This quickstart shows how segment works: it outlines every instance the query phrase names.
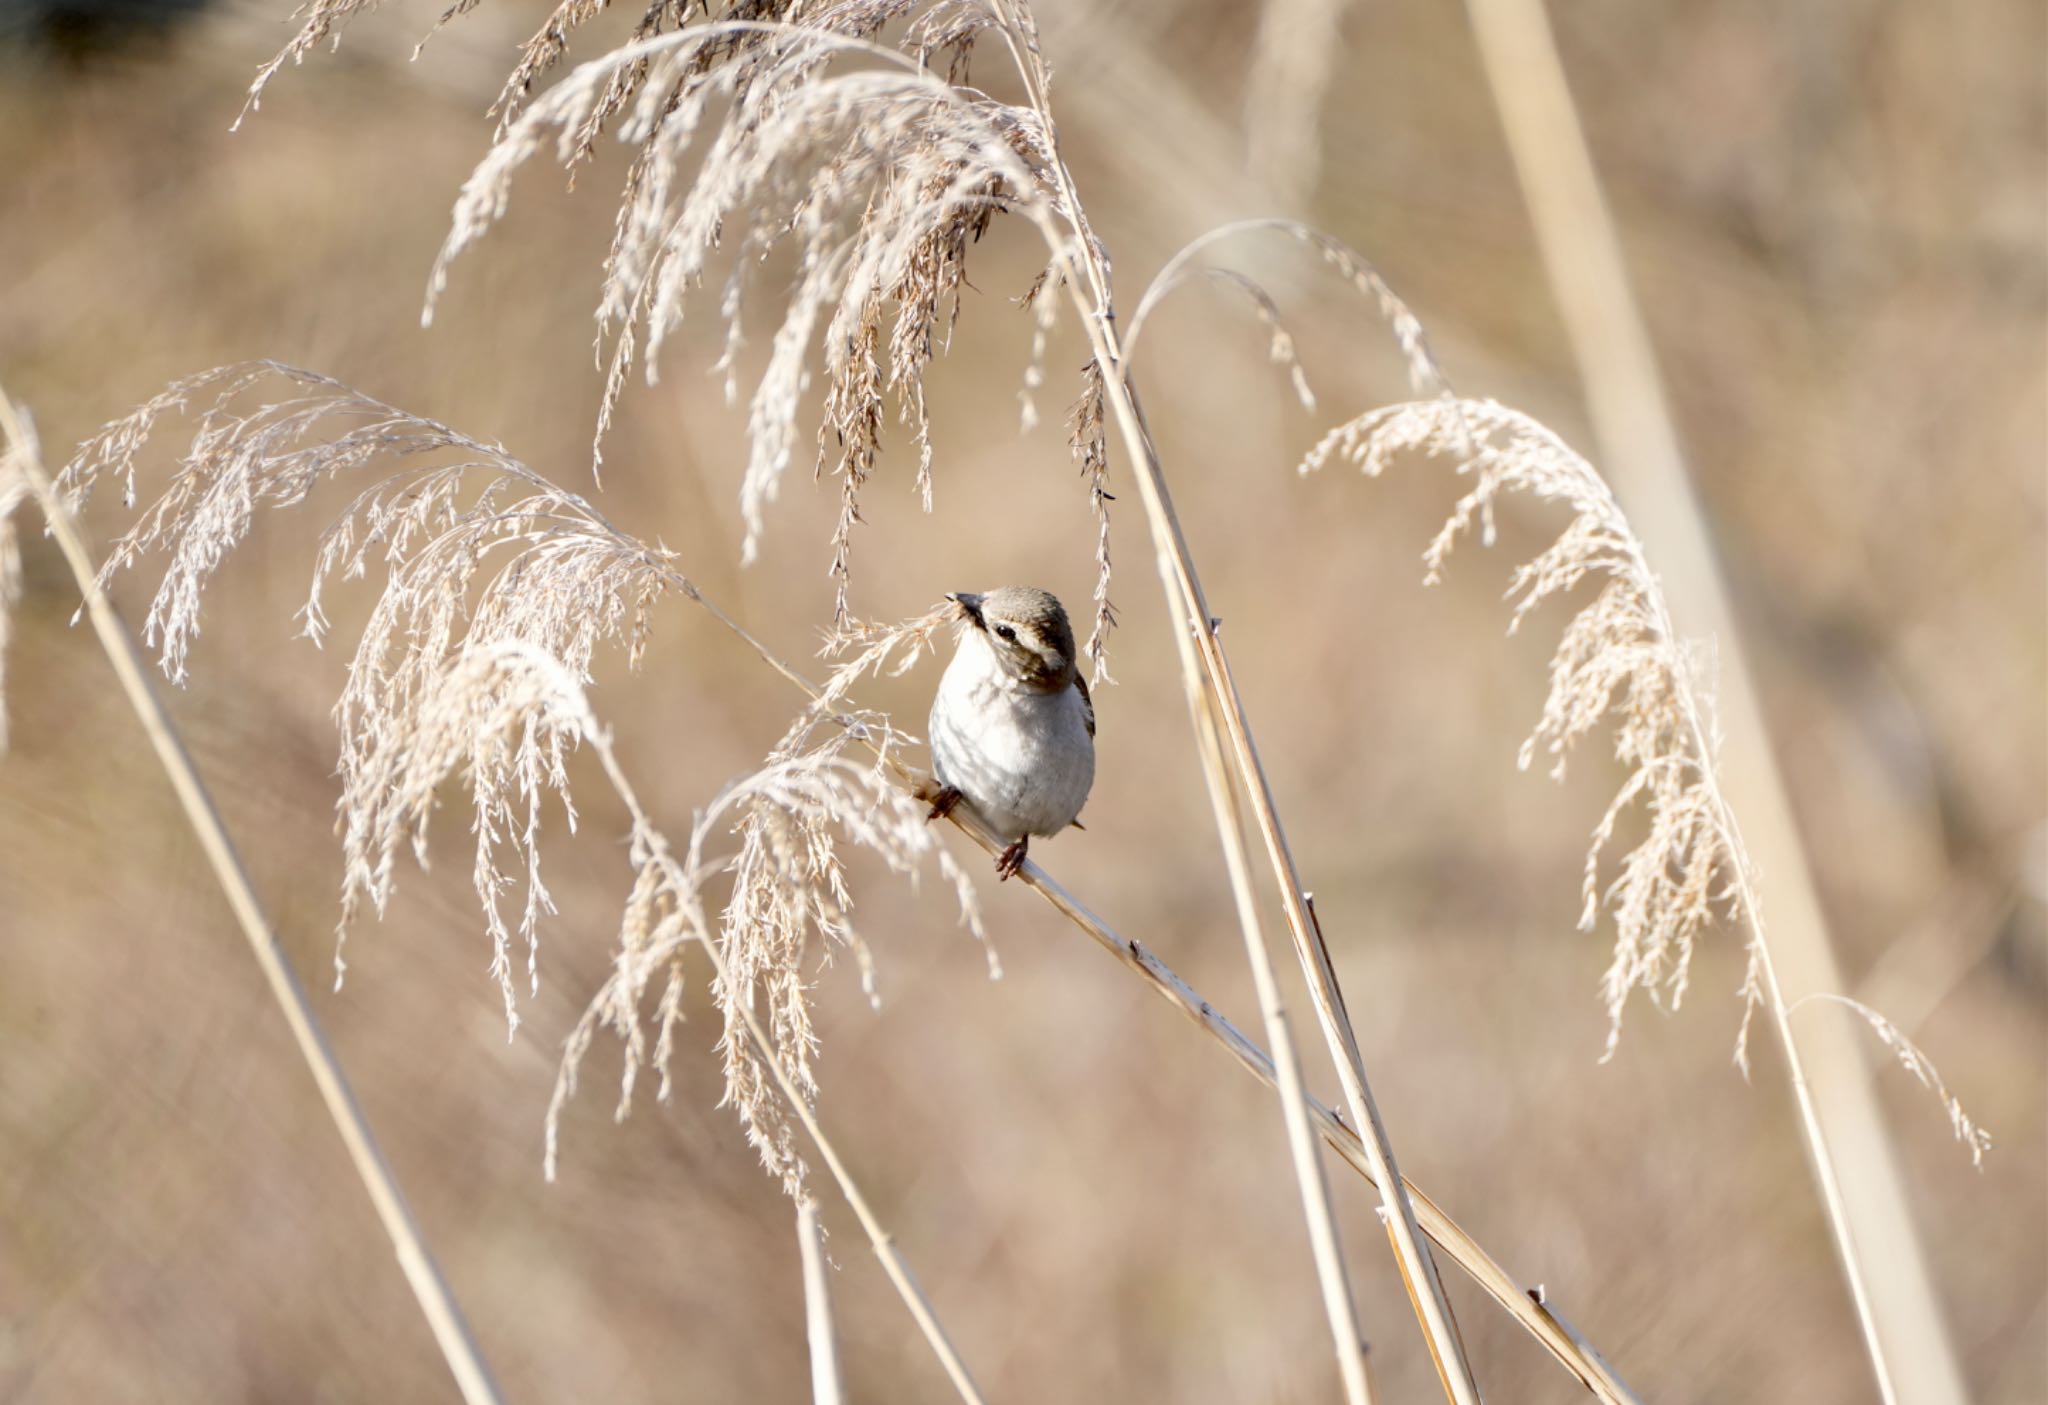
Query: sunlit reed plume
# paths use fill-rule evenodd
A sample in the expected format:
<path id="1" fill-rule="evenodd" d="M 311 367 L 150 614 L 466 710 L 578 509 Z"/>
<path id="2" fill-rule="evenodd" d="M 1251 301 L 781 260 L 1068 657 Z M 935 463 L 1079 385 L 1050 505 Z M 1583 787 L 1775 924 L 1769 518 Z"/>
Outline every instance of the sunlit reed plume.
<path id="1" fill-rule="evenodd" d="M 509 1023 L 517 1027 L 514 946 L 524 946 L 528 988 L 537 989 L 540 930 L 552 908 L 540 864 L 544 803 L 551 793 L 573 829 L 567 756 L 588 729 L 559 684 L 586 687 L 598 645 L 618 645 L 637 664 L 658 599 L 697 593 L 668 554 L 622 533 L 580 496 L 559 489 L 494 446 L 292 367 L 259 362 L 186 379 L 88 441 L 60 480 L 74 504 L 110 478 L 133 498 L 139 457 L 164 415 L 195 411 L 196 434 L 163 493 L 111 550 L 105 580 L 160 554 L 167 561 L 144 627 L 170 677 L 184 678 L 206 585 L 251 528 L 256 506 L 296 506 L 325 478 L 370 480 L 323 535 L 301 620 L 316 642 L 328 630 L 322 595 L 333 582 L 383 573 L 335 712 L 340 738 L 343 932 L 366 904 L 384 912 L 404 848 L 425 863 L 436 792 L 445 778 L 460 774 L 471 795 L 475 882 Z M 844 710 L 841 699 L 859 675 L 913 663 L 945 616 L 937 611 L 900 627 L 854 626 L 836 644 L 846 654 L 822 700 L 806 708 L 757 773 L 733 784 L 700 822 L 682 880 L 643 855 L 621 925 L 617 967 L 571 1045 L 565 1088 L 596 1024 L 612 1026 L 627 1043 L 625 1093 L 648 1058 L 664 1073 L 681 1000 L 680 950 L 705 877 L 730 875 L 733 891 L 716 929 L 729 974 L 714 993 L 725 1018 L 727 1093 L 769 1169 L 794 1190 L 801 1179 L 790 1128 L 740 1028 L 740 1003 L 762 1010 L 779 1054 L 806 1095 L 816 1093 L 806 963 L 849 945 L 872 992 L 872 963 L 857 932 L 834 835 L 874 851 L 894 870 L 914 874 L 928 858 L 952 888 L 975 935 L 984 936 L 968 876 L 932 837 L 920 806 L 886 779 L 878 759 L 858 766 L 842 754 L 849 739 L 869 741 L 886 757 L 899 738 L 883 717 Z M 740 835 L 736 854 L 706 860 L 707 824 L 722 815 Z M 649 1055 L 638 1000 L 654 979 L 664 980 Z M 279 380 L 292 396 L 238 411 L 253 389 Z"/>

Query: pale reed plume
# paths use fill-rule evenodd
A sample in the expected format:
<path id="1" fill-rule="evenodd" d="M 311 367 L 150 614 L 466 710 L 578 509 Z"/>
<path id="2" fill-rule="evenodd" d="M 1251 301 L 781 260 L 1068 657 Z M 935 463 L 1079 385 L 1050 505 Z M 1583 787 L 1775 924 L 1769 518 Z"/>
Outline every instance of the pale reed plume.
<path id="1" fill-rule="evenodd" d="M 256 506 L 296 506 L 325 478 L 369 480 L 322 536 L 301 620 L 316 642 L 327 630 L 322 597 L 332 582 L 383 573 L 335 713 L 340 739 L 343 934 L 366 906 L 384 912 L 405 849 L 424 864 L 435 794 L 444 777 L 460 774 L 470 791 L 475 849 L 471 869 L 510 1029 L 518 1024 L 514 950 L 523 949 L 528 988 L 537 989 L 541 923 L 553 909 L 540 864 L 545 801 L 554 796 L 567 828 L 575 825 L 566 758 L 579 735 L 530 697 L 533 672 L 502 667 L 499 645 L 547 658 L 582 685 L 600 644 L 616 645 L 637 665 L 657 600 L 696 591 L 669 555 L 618 530 L 584 498 L 557 488 L 494 445 L 408 414 L 313 373 L 269 362 L 224 368 L 182 381 L 86 442 L 60 481 L 74 505 L 110 477 L 133 499 L 139 457 L 165 414 L 196 410 L 196 433 L 166 488 L 112 548 L 102 582 L 160 552 L 168 561 L 144 625 L 168 675 L 183 679 L 207 583 L 251 527 Z M 870 741 L 887 758 L 899 739 L 885 718 L 838 706 L 860 675 L 913 663 L 944 619 L 937 611 L 895 629 L 857 625 L 837 642 L 846 657 L 823 698 L 804 711 L 757 773 L 736 783 L 709 809 L 691 848 L 699 852 L 712 817 L 738 821 L 741 845 L 719 868 L 733 879 L 719 934 L 730 975 L 715 992 L 724 1019 L 727 1090 L 767 1168 L 796 1193 L 802 1180 L 791 1128 L 742 1030 L 741 1006 L 765 1010 L 775 1050 L 806 1097 L 816 1094 L 809 1001 L 802 965 L 810 941 L 853 948 L 872 990 L 872 964 L 854 926 L 834 832 L 912 875 L 928 859 L 958 896 L 966 925 L 985 938 L 969 878 L 931 834 L 918 803 L 841 754 L 849 739 Z M 664 1076 L 681 995 L 677 891 L 638 888 L 625 907 L 616 970 L 571 1045 L 565 1088 L 594 1027 L 611 1026 L 627 1044 L 623 1097 L 650 1056 L 637 1011 L 649 982 L 666 980 L 654 1023 L 651 1062 Z M 292 396 L 240 410 L 254 388 L 281 381 Z"/>
<path id="2" fill-rule="evenodd" d="M 503 216 L 516 170 L 546 148 L 567 166 L 587 155 L 596 131 L 616 117 L 621 139 L 639 149 L 623 189 L 597 312 L 599 347 L 610 363 L 593 452 L 599 453 L 616 401 L 636 360 L 654 377 L 660 351 L 716 260 L 726 271 L 717 307 L 728 343 L 721 364 L 732 397 L 751 280 L 771 249 L 792 246 L 797 266 L 763 372 L 749 399 L 750 458 L 742 478 L 743 560 L 754 557 L 768 507 L 796 455 L 814 348 L 822 348 L 824 416 L 816 432 L 817 471 L 838 477 L 842 504 L 831 547 L 843 620 L 862 490 L 876 469 L 891 399 L 916 451 L 915 487 L 930 505 L 933 455 L 922 377 L 958 315 L 968 251 L 1002 210 L 1051 198 L 1042 173 L 1050 157 L 1036 113 L 942 81 L 924 65 L 940 50 L 961 65 L 988 20 L 970 6 L 933 6 L 908 27 L 901 50 L 872 42 L 902 4 L 834 5 L 802 28 L 734 19 L 647 38 L 572 71 L 514 118 L 465 184 L 429 285 L 428 317 L 446 284 L 449 266 Z M 840 58 L 882 66 L 838 72 Z"/>
<path id="3" fill-rule="evenodd" d="M 1614 949 L 1600 986 L 1610 1023 L 1604 1059 L 1614 1054 L 1632 995 L 1677 1007 L 1686 993 L 1696 943 L 1720 917 L 1745 934 L 1747 958 L 1734 1057 L 1746 1073 L 1751 1018 L 1770 1003 L 1762 915 L 1754 904 L 1750 864 L 1735 817 L 1720 788 L 1707 665 L 1676 633 L 1662 588 L 1634 531 L 1602 475 L 1554 433 L 1527 416 L 1492 402 L 1442 397 L 1375 410 L 1333 429 L 1299 465 L 1304 474 L 1343 458 L 1376 478 L 1406 453 L 1450 460 L 1469 485 L 1423 554 L 1427 581 L 1439 579 L 1457 542 L 1476 529 L 1490 545 L 1497 502 L 1510 493 L 1564 507 L 1572 516 L 1555 540 L 1514 572 L 1509 589 L 1511 632 L 1542 605 L 1588 586 L 1594 593 L 1567 621 L 1549 665 L 1549 686 L 1541 714 L 1518 757 L 1525 769 L 1541 754 L 1561 778 L 1571 749 L 1597 731 L 1609 727 L 1625 779 L 1593 829 L 1582 877 L 1581 930 L 1595 931 L 1603 909 L 1614 921 Z M 1929 1060 L 1880 1014 L 1843 996 L 1823 995 L 1858 1012 L 1911 1073 L 1941 1100 L 1956 1133 L 1979 1165 L 1990 1140 L 1943 1085 Z M 1609 858 L 1619 826 L 1639 806 L 1647 818 L 1640 838 L 1617 858 Z"/>

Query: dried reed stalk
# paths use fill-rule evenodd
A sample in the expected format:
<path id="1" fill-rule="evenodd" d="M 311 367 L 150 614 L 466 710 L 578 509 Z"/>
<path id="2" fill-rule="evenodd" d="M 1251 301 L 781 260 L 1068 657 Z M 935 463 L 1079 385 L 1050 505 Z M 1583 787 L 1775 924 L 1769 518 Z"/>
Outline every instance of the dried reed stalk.
<path id="1" fill-rule="evenodd" d="M 829 1268 L 824 1253 L 823 1232 L 814 1201 L 802 1197 L 797 1201 L 796 1218 L 806 1309 L 806 1337 L 810 1357 L 813 1405 L 843 1405 L 845 1394 L 841 1378 L 830 1298 Z"/>
<path id="2" fill-rule="evenodd" d="M 1220 838 L 1259 1009 L 1272 1050 L 1273 1084 L 1279 1094 L 1299 1191 L 1308 1215 L 1308 1226 L 1343 1381 L 1349 1400 L 1371 1400 L 1375 1395 L 1365 1344 L 1360 1334 L 1354 1297 L 1344 1265 L 1323 1167 L 1315 1147 L 1310 1098 L 1306 1093 L 1291 1029 L 1257 903 L 1242 815 L 1212 708 L 1199 688 L 1200 670 L 1188 632 L 1175 630 L 1188 702 L 1216 827 Z"/>
<path id="3" fill-rule="evenodd" d="M 1689 633 L 1720 640 L 1721 715 L 1734 761 L 1715 801 L 1729 830 L 1738 810 L 1769 867 L 1774 929 L 1766 942 L 1755 881 L 1745 867 L 1735 872 L 1741 918 L 1749 927 L 1757 983 L 1786 1059 L 1807 1151 L 1880 1392 L 1888 1404 L 1957 1405 L 1967 1396 L 1861 1047 L 1840 1022 L 1825 1022 L 1795 1038 L 1785 987 L 1811 992 L 1843 989 L 1797 826 L 1740 644 L 1741 634 L 1695 501 L 1648 335 L 1635 300 L 1542 0 L 1467 0 L 1478 47 L 1585 387 L 1597 438 L 1638 507 L 1636 526 L 1688 616 Z M 1692 724 L 1703 755 L 1712 739 L 1695 712 Z"/>
<path id="4" fill-rule="evenodd" d="M 149 678 L 140 654 L 102 587 L 85 540 L 69 508 L 42 468 L 31 426 L 0 391 L 0 433 L 7 442 L 7 459 L 36 501 L 81 590 L 87 615 L 129 704 L 147 735 L 289 1028 L 441 1352 L 468 1405 L 497 1405 L 502 1398 L 454 1297 L 432 1255 L 310 1003 L 269 922 L 211 796 Z"/>
<path id="5" fill-rule="evenodd" d="M 1369 1085 L 1328 948 L 1308 906 L 1218 633 L 1168 490 L 1163 470 L 1125 370 L 1104 268 L 1094 259 L 1053 245 L 1065 263 L 1078 257 L 1090 290 L 1079 276 L 1066 280 L 1099 365 L 1104 366 L 1107 397 L 1140 486 L 1170 613 L 1195 640 L 1194 658 L 1183 663 L 1200 665 L 1199 683 L 1212 726 L 1228 740 L 1232 778 L 1212 774 L 1212 788 L 1243 784 L 1281 894 L 1290 932 L 1349 1106 L 1364 1135 L 1394 1252 L 1448 1396 L 1460 1405 L 1476 1405 L 1479 1393 L 1434 1262 L 1424 1241 Z"/>

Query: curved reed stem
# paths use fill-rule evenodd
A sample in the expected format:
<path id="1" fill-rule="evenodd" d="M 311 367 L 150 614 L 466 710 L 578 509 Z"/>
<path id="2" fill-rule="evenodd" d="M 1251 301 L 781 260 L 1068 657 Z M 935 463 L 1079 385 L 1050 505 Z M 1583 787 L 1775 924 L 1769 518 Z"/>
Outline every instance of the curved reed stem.
<path id="1" fill-rule="evenodd" d="M 138 649 L 100 585 L 90 550 L 69 510 L 55 491 L 36 451 L 33 433 L 9 398 L 0 391 L 0 429 L 83 594 L 86 612 L 129 704 L 148 737 L 297 1044 L 432 1333 L 468 1405 L 500 1405 L 502 1398 L 449 1286 L 438 1267 L 310 1003 L 269 922 L 210 795 L 150 679 Z"/>
<path id="2" fill-rule="evenodd" d="M 991 0 L 1009 39 L 1031 105 L 1045 129 L 1050 174 L 1075 225 L 1071 240 L 1062 234 L 1041 202 L 1030 211 L 1059 267 L 1103 376 L 1105 395 L 1141 491 L 1170 615 L 1196 642 L 1181 654 L 1191 701 L 1200 696 L 1214 732 L 1226 738 L 1235 780 L 1221 768 L 1222 748 L 1204 749 L 1212 798 L 1242 782 L 1252 808 L 1324 1034 L 1379 1185 L 1395 1255 L 1447 1394 L 1458 1405 L 1476 1405 L 1480 1398 L 1438 1271 L 1423 1238 L 1370 1089 L 1328 951 L 1311 915 L 1244 713 L 1156 452 L 1127 374 L 1115 323 L 1108 271 L 1083 222 L 1078 191 L 1061 155 L 1042 66 L 1024 59 L 1021 51 L 1033 46 L 1010 0 Z M 1322 1276 L 1341 1359 L 1347 1355 L 1341 1322 L 1351 1314 L 1348 1305 L 1327 1297 L 1342 1274 Z M 1247 876 L 1232 870 L 1233 889 L 1242 914 L 1255 906 Z M 1217 823 L 1227 854 L 1232 847 L 1231 820 L 1218 800 Z M 1248 928 L 1246 942 L 1263 950 L 1263 935 Z M 1255 980 L 1262 961 L 1253 956 Z M 1346 1364 L 1347 1389 L 1354 1377 Z"/>
<path id="3" fill-rule="evenodd" d="M 1447 1393 L 1459 1405 L 1478 1405 L 1479 1393 L 1435 1265 L 1423 1240 L 1382 1119 L 1372 1096 L 1329 952 L 1312 915 L 1222 646 L 1133 387 L 1127 378 L 1107 301 L 1090 305 L 1074 278 L 1067 281 L 1104 376 L 1106 396 L 1124 442 L 1154 534 L 1162 583 L 1178 627 L 1191 635 L 1202 675 L 1190 685 L 1202 687 L 1213 725 L 1228 742 L 1231 767 L 1246 791 L 1281 897 L 1291 934 L 1353 1118 L 1365 1132 L 1364 1144 L 1380 1190 L 1395 1254 Z"/>

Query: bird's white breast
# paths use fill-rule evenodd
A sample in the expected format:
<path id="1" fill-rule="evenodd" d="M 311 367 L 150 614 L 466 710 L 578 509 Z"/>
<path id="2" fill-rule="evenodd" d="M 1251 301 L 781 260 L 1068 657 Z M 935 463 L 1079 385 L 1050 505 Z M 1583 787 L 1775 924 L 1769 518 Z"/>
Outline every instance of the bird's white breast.
<path id="1" fill-rule="evenodd" d="M 940 783 L 956 788 L 994 832 L 1008 840 L 1059 833 L 1078 816 L 1093 783 L 1094 745 L 1086 723 L 1086 703 L 1075 685 L 1050 694 L 1026 689 L 1001 671 L 984 641 L 971 634 L 964 637 L 940 684 L 929 722 L 935 773 Z"/>

